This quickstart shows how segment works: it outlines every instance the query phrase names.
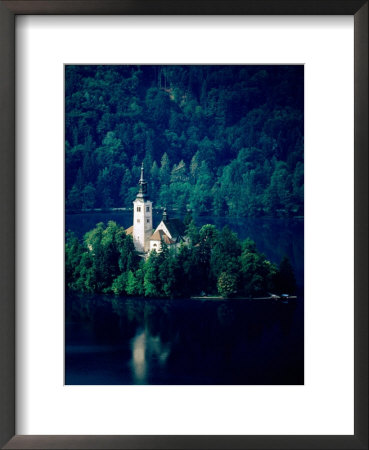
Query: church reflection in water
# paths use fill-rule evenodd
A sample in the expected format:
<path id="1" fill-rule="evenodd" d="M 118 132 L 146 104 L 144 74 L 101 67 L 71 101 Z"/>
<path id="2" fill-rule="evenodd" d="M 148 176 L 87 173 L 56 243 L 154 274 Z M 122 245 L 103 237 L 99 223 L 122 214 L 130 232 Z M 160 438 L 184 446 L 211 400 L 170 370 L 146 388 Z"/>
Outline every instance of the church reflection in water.
<path id="1" fill-rule="evenodd" d="M 147 384 L 147 365 L 146 354 L 148 361 L 155 359 L 162 366 L 164 366 L 170 352 L 169 345 L 163 345 L 159 336 L 153 337 L 148 334 L 148 332 L 140 330 L 136 336 L 131 340 L 132 354 L 132 370 L 136 384 Z"/>
<path id="2" fill-rule="evenodd" d="M 303 384 L 303 307 L 302 300 L 294 304 L 284 304 L 268 302 L 230 301 L 215 301 L 118 298 L 98 295 L 84 296 L 68 293 L 66 301 L 66 384 Z"/>

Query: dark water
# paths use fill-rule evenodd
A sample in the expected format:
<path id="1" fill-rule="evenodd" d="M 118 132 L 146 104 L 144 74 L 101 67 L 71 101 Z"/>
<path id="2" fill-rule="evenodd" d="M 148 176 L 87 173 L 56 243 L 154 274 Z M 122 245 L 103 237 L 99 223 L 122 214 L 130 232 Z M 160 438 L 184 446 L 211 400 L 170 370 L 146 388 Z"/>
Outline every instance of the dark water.
<path id="1" fill-rule="evenodd" d="M 198 227 L 210 222 L 220 228 L 227 224 L 243 239 L 249 237 L 255 241 L 259 249 L 272 261 L 278 263 L 285 254 L 290 257 L 299 286 L 299 295 L 297 302 L 279 303 L 270 301 L 212 300 L 173 300 L 120 298 L 111 296 L 66 294 L 66 333 L 65 384 L 157 384 L 303 384 L 304 354 L 303 286 L 304 260 L 303 221 L 265 218 L 245 219 L 210 217 L 195 217 Z M 66 214 L 66 227 L 81 236 L 100 222 L 112 220 L 125 227 L 132 225 L 132 212 L 106 212 L 108 213 Z M 154 226 L 160 222 L 162 213 L 155 213 Z"/>
<path id="2" fill-rule="evenodd" d="M 236 232 L 241 239 L 250 238 L 255 241 L 258 249 L 266 255 L 268 259 L 275 263 L 279 264 L 284 255 L 288 256 L 293 266 L 298 284 L 302 287 L 304 278 L 304 227 L 303 220 L 295 219 L 253 218 L 239 218 L 204 216 L 194 217 L 197 227 L 209 223 L 213 224 L 219 229 L 228 224 L 232 230 Z M 70 229 L 82 237 L 84 233 L 93 228 L 98 222 L 102 222 L 106 223 L 110 220 L 114 220 L 119 224 L 127 228 L 132 225 L 132 211 L 115 211 L 117 212 L 73 214 L 66 214 L 66 230 Z M 153 218 L 154 227 L 158 225 L 163 213 L 155 212 Z"/>
<path id="3" fill-rule="evenodd" d="M 65 384 L 103 385 L 138 384 L 170 385 L 207 384 L 303 384 L 303 300 L 301 296 L 296 303 L 279 303 L 268 301 L 252 301 L 230 300 L 223 301 L 191 300 L 129 299 L 98 295 L 83 296 L 67 292 L 66 301 L 66 337 Z"/>

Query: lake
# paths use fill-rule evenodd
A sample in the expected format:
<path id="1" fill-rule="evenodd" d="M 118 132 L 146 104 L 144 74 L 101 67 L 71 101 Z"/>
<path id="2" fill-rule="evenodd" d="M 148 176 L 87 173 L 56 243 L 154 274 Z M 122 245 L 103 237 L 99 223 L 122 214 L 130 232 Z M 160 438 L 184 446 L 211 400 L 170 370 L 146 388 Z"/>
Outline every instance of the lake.
<path id="1" fill-rule="evenodd" d="M 287 303 L 267 301 L 215 300 L 176 300 L 123 298 L 99 295 L 82 295 L 68 292 L 66 299 L 66 332 L 65 383 L 76 385 L 128 385 L 132 384 L 177 385 L 240 385 L 245 384 L 268 385 L 304 384 L 303 301 Z"/>
<path id="2" fill-rule="evenodd" d="M 285 303 L 280 301 L 240 300 L 210 300 L 178 299 L 174 300 L 127 298 L 93 294 L 89 295 L 66 292 L 65 313 L 65 383 L 69 385 L 123 385 L 140 384 L 163 385 L 292 385 L 304 383 L 304 308 L 303 285 L 304 262 L 303 221 L 290 219 L 209 217 L 194 217 L 198 227 L 210 222 L 220 228 L 227 224 L 243 239 L 249 237 L 255 241 L 258 248 L 272 261 L 278 263 L 285 254 L 291 259 L 299 286 L 298 300 Z M 113 220 L 125 227 L 132 225 L 132 212 L 114 211 L 112 212 L 72 214 L 66 214 L 66 228 L 75 232 L 81 237 L 98 223 Z M 155 226 L 161 221 L 161 215 L 158 211 L 153 217 Z"/>

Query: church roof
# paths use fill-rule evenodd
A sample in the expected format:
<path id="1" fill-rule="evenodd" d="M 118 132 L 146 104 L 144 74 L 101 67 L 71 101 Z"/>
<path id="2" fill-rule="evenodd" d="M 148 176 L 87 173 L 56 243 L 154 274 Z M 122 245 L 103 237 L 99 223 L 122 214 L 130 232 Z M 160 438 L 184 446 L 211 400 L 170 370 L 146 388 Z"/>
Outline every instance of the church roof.
<path id="1" fill-rule="evenodd" d="M 162 230 L 157 230 L 152 236 L 149 240 L 162 241 L 163 239 L 164 243 L 165 243 L 169 245 L 175 243 L 173 240 L 168 237 L 166 233 Z"/>
<path id="2" fill-rule="evenodd" d="M 169 219 L 166 221 L 164 221 L 164 223 L 169 232 L 173 239 L 177 239 L 179 237 L 183 237 L 185 234 L 185 226 L 181 220 L 177 219 Z"/>
<path id="3" fill-rule="evenodd" d="M 133 227 L 134 229 L 133 224 L 132 226 L 125 230 L 125 233 L 128 235 L 132 235 L 133 233 Z"/>

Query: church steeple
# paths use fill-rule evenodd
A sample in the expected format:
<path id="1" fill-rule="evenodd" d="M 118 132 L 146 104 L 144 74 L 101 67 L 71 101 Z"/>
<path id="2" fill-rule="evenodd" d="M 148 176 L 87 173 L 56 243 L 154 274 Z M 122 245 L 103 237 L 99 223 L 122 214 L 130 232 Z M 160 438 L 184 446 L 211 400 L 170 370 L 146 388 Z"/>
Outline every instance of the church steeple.
<path id="1" fill-rule="evenodd" d="M 141 253 L 148 252 L 150 248 L 150 238 L 152 235 L 152 203 L 149 199 L 147 188 L 147 183 L 144 178 L 144 166 L 142 162 L 141 169 L 141 174 L 139 182 L 139 191 L 133 203 L 134 208 L 133 219 L 133 240 L 136 250 Z"/>
<path id="2" fill-rule="evenodd" d="M 147 187 L 147 183 L 144 178 L 144 164 L 142 161 L 141 170 L 141 174 L 139 182 L 139 191 L 137 195 L 137 198 L 140 198 L 144 199 L 148 198 Z"/>
<path id="3" fill-rule="evenodd" d="M 162 219 L 164 223 L 168 221 L 168 218 L 167 209 L 165 206 L 163 213 Z"/>

